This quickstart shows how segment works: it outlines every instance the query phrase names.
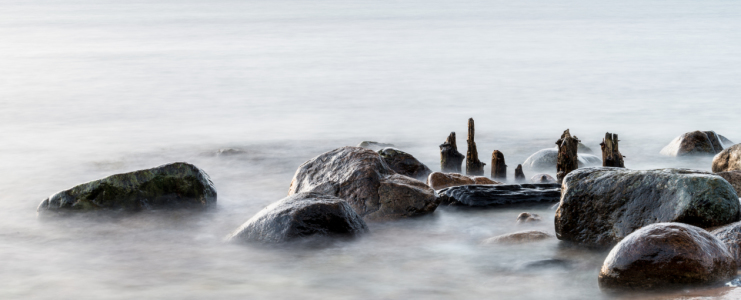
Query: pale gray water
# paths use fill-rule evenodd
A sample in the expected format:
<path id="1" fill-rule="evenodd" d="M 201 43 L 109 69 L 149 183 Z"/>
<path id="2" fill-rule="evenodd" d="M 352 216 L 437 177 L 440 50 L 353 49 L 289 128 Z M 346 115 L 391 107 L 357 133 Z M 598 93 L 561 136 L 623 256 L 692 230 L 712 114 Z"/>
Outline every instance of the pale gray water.
<path id="1" fill-rule="evenodd" d="M 458 132 L 460 151 L 465 152 L 465 127 L 468 116 L 476 119 L 478 148 L 485 163 L 494 149 L 504 151 L 510 172 L 530 154 L 552 145 L 566 127 L 595 150 L 605 131 L 618 132 L 627 167 L 643 169 L 662 167 L 710 168 L 710 157 L 682 161 L 657 155 L 661 148 L 679 134 L 692 130 L 714 130 L 737 142 L 741 140 L 737 119 L 741 108 L 741 3 L 730 1 L 472 1 L 17 1 L 5 0 L 0 3 L 0 299 L 214 299 L 218 298 L 279 299 L 609 299 L 597 289 L 596 276 L 605 254 L 564 248 L 556 241 L 509 247 L 480 247 L 480 239 L 531 227 L 553 232 L 553 212 L 546 207 L 514 208 L 475 211 L 440 209 L 427 218 L 371 225 L 371 236 L 317 250 L 266 249 L 222 244 L 223 237 L 262 208 L 286 195 L 292 174 L 300 163 L 327 150 L 368 140 L 392 142 L 438 170 L 438 147 L 450 131 Z M 173 161 L 191 161 L 211 175 L 219 192 L 217 209 L 203 214 L 149 212 L 121 218 L 36 219 L 37 203 L 54 192 L 115 173 L 150 167 Z M 517 226 L 514 221 L 520 211 L 538 212 L 546 221 L 534 226 Z M 740 296 L 736 289 L 689 291 L 684 296 Z M 569 265 L 535 269 L 525 265 L 547 259 L 564 259 Z M 228 147 L 248 150 L 244 156 L 220 157 L 207 154 Z"/>

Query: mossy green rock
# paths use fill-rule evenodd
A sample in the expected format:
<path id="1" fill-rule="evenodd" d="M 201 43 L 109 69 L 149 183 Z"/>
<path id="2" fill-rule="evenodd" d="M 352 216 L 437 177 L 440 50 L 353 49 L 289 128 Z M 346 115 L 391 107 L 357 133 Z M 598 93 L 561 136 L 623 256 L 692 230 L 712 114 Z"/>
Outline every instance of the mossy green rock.
<path id="1" fill-rule="evenodd" d="M 57 193 L 42 201 L 38 208 L 38 212 L 49 211 L 84 211 L 104 209 L 132 211 L 147 209 L 176 208 L 204 208 L 216 203 L 217 193 L 209 176 L 199 168 L 191 164 L 179 162 L 160 166 L 155 168 L 114 175 L 99 180 L 91 181 Z"/>
<path id="2" fill-rule="evenodd" d="M 728 224 L 739 220 L 739 199 L 731 184 L 719 176 L 704 172 L 685 169 L 629 170 L 621 168 L 600 167 L 578 169 L 572 172 L 564 179 L 560 204 L 555 217 L 555 229 L 559 239 L 586 246 L 601 248 L 613 246 L 632 232 L 646 225 L 663 222 L 678 222 L 706 228 Z"/>

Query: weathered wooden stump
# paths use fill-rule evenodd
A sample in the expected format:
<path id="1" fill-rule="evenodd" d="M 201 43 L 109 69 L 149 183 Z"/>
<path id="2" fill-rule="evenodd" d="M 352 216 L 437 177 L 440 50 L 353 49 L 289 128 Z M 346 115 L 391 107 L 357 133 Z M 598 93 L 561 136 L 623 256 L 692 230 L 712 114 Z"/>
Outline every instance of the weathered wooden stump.
<path id="1" fill-rule="evenodd" d="M 495 149 L 492 154 L 491 165 L 491 178 L 496 179 L 502 180 L 506 180 L 506 168 L 505 159 L 503 153 Z"/>
<path id="2" fill-rule="evenodd" d="M 441 168 L 442 172 L 453 173 L 461 173 L 463 158 L 464 160 L 464 155 L 457 151 L 456 138 L 455 132 L 451 132 L 444 143 L 440 145 L 441 157 Z"/>
<path id="3" fill-rule="evenodd" d="M 522 165 L 520 164 L 519 163 L 515 170 L 515 180 L 519 182 L 527 180 L 522 169 Z"/>
<path id="4" fill-rule="evenodd" d="M 618 145 L 618 135 L 607 132 L 601 144 L 603 162 L 603 166 L 610 167 L 619 167 L 624 168 L 624 156 L 619 152 Z"/>
<path id="5" fill-rule="evenodd" d="M 485 163 L 481 162 L 478 158 L 478 154 L 474 138 L 475 131 L 474 126 L 474 120 L 471 118 L 469 118 L 468 123 L 468 137 L 467 142 L 468 146 L 466 158 L 466 174 L 471 175 L 480 176 L 484 174 L 484 169 Z"/>
<path id="6" fill-rule="evenodd" d="M 561 137 L 556 143 L 558 147 L 557 168 L 557 179 L 559 183 L 562 183 L 565 176 L 572 171 L 578 169 L 578 158 L 577 154 L 579 139 L 575 136 L 570 135 L 569 129 L 564 131 Z"/>

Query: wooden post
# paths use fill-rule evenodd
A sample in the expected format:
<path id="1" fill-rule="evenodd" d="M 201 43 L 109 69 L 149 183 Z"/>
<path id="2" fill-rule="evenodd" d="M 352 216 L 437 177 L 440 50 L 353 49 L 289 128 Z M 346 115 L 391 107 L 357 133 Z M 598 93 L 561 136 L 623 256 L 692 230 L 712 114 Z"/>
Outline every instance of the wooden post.
<path id="1" fill-rule="evenodd" d="M 525 181 L 526 179 L 526 178 L 522 169 L 522 165 L 520 164 L 519 163 L 515 170 L 515 180 L 519 182 Z"/>
<path id="2" fill-rule="evenodd" d="M 600 143 L 602 151 L 603 162 L 603 166 L 610 167 L 619 167 L 624 168 L 624 156 L 619 152 L 618 145 L 618 135 L 607 132 L 604 139 L 602 143 Z"/>
<path id="3" fill-rule="evenodd" d="M 570 135 L 569 129 L 564 131 L 561 137 L 556 143 L 558 146 L 557 169 L 557 179 L 559 183 L 562 183 L 565 176 L 572 171 L 578 168 L 578 158 L 577 153 L 579 141 L 577 137 Z"/>
<path id="4" fill-rule="evenodd" d="M 491 167 L 491 178 L 497 180 L 497 179 L 502 180 L 506 180 L 506 166 L 504 157 L 503 153 L 495 149 L 492 154 Z"/>
<path id="5" fill-rule="evenodd" d="M 478 159 L 478 155 L 476 145 L 474 139 L 475 130 L 474 127 L 474 120 L 471 118 L 469 118 L 468 123 L 468 137 L 467 142 L 468 146 L 466 158 L 466 175 L 477 175 L 479 176 L 484 174 L 484 168 L 485 164 Z"/>
<path id="6" fill-rule="evenodd" d="M 463 158 L 464 160 L 464 155 L 457 151 L 456 138 L 455 132 L 451 132 L 444 143 L 440 145 L 441 161 L 441 168 L 442 172 L 461 173 Z"/>

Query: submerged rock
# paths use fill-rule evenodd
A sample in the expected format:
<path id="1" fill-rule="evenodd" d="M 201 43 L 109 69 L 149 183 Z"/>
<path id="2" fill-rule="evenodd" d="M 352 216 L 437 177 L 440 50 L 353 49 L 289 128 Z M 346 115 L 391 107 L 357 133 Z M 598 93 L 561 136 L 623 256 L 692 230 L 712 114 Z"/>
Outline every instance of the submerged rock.
<path id="1" fill-rule="evenodd" d="M 539 241 L 547 239 L 554 237 L 547 233 L 540 231 L 521 231 L 523 232 L 518 232 L 497 236 L 484 240 L 481 244 L 513 244 L 530 242 Z"/>
<path id="2" fill-rule="evenodd" d="M 735 190 L 738 196 L 741 196 L 741 171 L 731 171 L 727 172 L 720 172 L 715 174 L 723 178 L 731 184 Z"/>
<path id="3" fill-rule="evenodd" d="M 707 155 L 713 155 L 718 153 L 724 149 L 723 144 L 719 135 L 712 131 L 692 131 L 677 137 L 661 150 L 661 155 L 672 156 Z"/>
<path id="4" fill-rule="evenodd" d="M 433 172 L 425 165 L 419 161 L 412 155 L 394 148 L 387 147 L 389 148 L 384 148 L 378 151 L 379 154 L 392 170 L 402 175 L 408 176 L 423 181 L 427 180 L 428 175 Z"/>
<path id="5" fill-rule="evenodd" d="M 502 184 L 500 185 L 470 185 L 450 187 L 437 191 L 440 197 L 441 203 L 449 205 L 478 207 L 502 205 L 547 202 L 555 202 L 559 200 L 560 196 L 560 185 L 556 184 Z"/>
<path id="6" fill-rule="evenodd" d="M 386 220 L 417 216 L 431 213 L 435 210 L 439 203 L 434 190 L 424 183 L 409 177 L 398 174 L 388 167 L 377 152 L 357 147 L 343 147 L 322 154 L 306 162 L 299 167 L 294 176 L 289 189 L 289 195 L 305 192 L 318 192 L 338 197 L 347 201 L 360 216 L 367 220 Z"/>
<path id="7" fill-rule="evenodd" d="M 577 148 L 577 152 L 579 153 L 592 154 L 593 152 L 593 150 L 587 146 L 580 142 L 579 141 Z"/>
<path id="8" fill-rule="evenodd" d="M 522 223 L 537 222 L 541 221 L 541 219 L 539 215 L 535 214 L 531 214 L 527 212 L 522 212 L 524 213 L 519 214 L 517 218 L 517 223 Z"/>
<path id="9" fill-rule="evenodd" d="M 701 228 L 681 223 L 659 223 L 649 225 L 638 230 L 629 235 L 611 250 L 602 267 L 599 277 L 599 284 L 601 288 L 608 290 L 650 290 L 719 282 L 733 278 L 736 273 L 737 264 L 722 242 Z"/>
<path id="10" fill-rule="evenodd" d="M 538 174 L 537 174 L 530 178 L 533 183 L 557 183 L 556 179 L 554 178 L 550 175 L 542 173 Z"/>
<path id="11" fill-rule="evenodd" d="M 217 193 L 209 176 L 202 170 L 191 164 L 179 162 L 160 166 L 155 168 L 113 175 L 99 180 L 91 181 L 57 193 L 42 201 L 36 210 L 40 212 L 49 211 L 86 211 L 104 209 L 132 211 L 147 209 L 178 208 L 204 208 L 216 203 Z"/>
<path id="12" fill-rule="evenodd" d="M 610 247 L 634 231 L 649 224 L 663 222 L 680 222 L 706 228 L 727 224 L 739 220 L 739 200 L 732 186 L 724 179 L 711 173 L 682 169 L 634 170 L 607 167 L 578 169 L 567 176 L 563 184 L 563 195 L 556 213 L 555 222 L 556 233 L 559 239 L 590 247 Z"/>
<path id="13" fill-rule="evenodd" d="M 736 144 L 722 151 L 714 157 L 712 164 L 712 171 L 718 173 L 720 172 L 737 171 L 741 170 L 741 144 Z"/>
<path id="14" fill-rule="evenodd" d="M 383 143 L 372 141 L 363 141 L 356 146 L 359 147 L 369 149 L 374 151 L 378 151 L 384 148 L 391 147 L 395 147 L 395 145 L 388 143 Z"/>
<path id="15" fill-rule="evenodd" d="M 259 212 L 231 234 L 227 239 L 233 241 L 271 243 L 280 243 L 313 236 L 346 237 L 355 237 L 369 231 L 366 224 L 347 202 L 337 197 L 316 193 L 298 193 L 275 202 Z"/>
<path id="16" fill-rule="evenodd" d="M 502 184 L 492 180 L 485 177 L 477 176 L 472 177 L 456 173 L 448 173 L 434 172 L 429 175 L 427 180 L 427 184 L 435 190 L 439 190 L 445 188 L 455 186 L 469 185 L 476 184 Z"/>
<path id="17" fill-rule="evenodd" d="M 741 222 L 735 222 L 716 229 L 711 232 L 712 234 L 724 243 L 726 247 L 729 251 L 736 261 L 738 266 L 741 267 Z"/>
<path id="18" fill-rule="evenodd" d="M 556 169 L 558 154 L 558 149 L 554 148 L 549 148 L 540 150 L 528 157 L 522 165 L 522 166 L 531 170 L 550 171 L 555 171 Z M 602 159 L 594 155 L 582 153 L 577 153 L 578 167 L 601 166 L 602 164 Z"/>

